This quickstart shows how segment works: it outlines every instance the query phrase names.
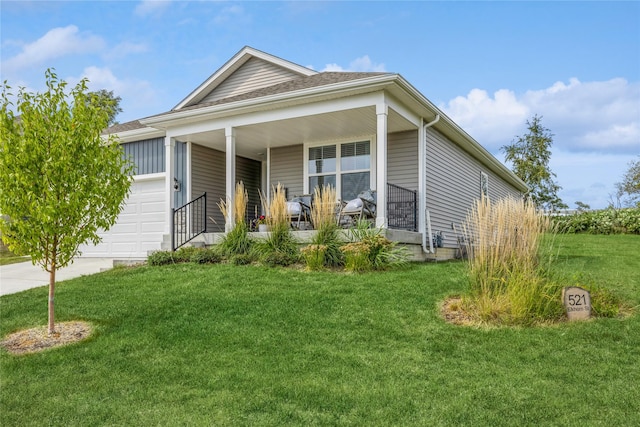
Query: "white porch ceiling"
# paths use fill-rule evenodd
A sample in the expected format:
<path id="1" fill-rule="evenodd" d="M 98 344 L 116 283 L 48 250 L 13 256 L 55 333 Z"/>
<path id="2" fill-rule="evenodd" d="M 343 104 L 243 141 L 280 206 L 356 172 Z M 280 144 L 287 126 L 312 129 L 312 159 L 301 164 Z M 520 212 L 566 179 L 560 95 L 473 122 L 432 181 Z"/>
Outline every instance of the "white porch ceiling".
<path id="1" fill-rule="evenodd" d="M 375 106 L 371 106 L 348 110 L 254 124 L 236 127 L 236 153 L 241 156 L 257 160 L 266 160 L 266 148 L 294 145 L 310 142 L 319 142 L 372 136 L 376 134 L 377 120 Z M 177 136 L 176 138 L 183 142 L 191 142 L 222 151 L 226 149 L 224 129 Z M 390 108 L 388 116 L 388 132 L 390 133 L 416 129 L 415 125 Z"/>

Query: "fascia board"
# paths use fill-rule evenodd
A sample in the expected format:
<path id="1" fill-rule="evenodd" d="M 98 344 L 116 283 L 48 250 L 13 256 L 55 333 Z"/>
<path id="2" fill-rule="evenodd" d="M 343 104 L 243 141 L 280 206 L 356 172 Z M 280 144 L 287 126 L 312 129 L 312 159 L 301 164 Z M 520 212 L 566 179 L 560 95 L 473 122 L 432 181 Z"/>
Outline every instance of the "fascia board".
<path id="1" fill-rule="evenodd" d="M 318 73 L 316 71 L 282 59 L 250 47 L 246 46 L 235 55 L 179 103 L 172 110 L 177 110 L 184 107 L 197 98 L 202 97 L 203 93 L 208 93 L 217 86 L 252 57 L 258 58 L 289 70 L 295 73 L 305 76 L 310 76 Z"/>
<path id="2" fill-rule="evenodd" d="M 437 129 L 448 128 L 449 130 L 448 135 L 454 134 L 457 138 L 451 139 L 457 144 L 466 151 L 486 165 L 503 178 L 511 182 L 519 189 L 524 192 L 528 191 L 528 186 L 516 175 L 490 153 L 477 141 L 461 128 L 451 119 L 445 114 L 401 76 L 399 76 L 398 83 L 405 91 L 426 107 L 434 115 L 439 114 L 441 118 L 440 122 L 433 126 Z"/>
<path id="3" fill-rule="evenodd" d="M 241 114 L 262 109 L 266 106 L 270 109 L 274 109 L 283 104 L 295 102 L 310 102 L 318 98 L 330 97 L 337 94 L 344 96 L 364 90 L 368 92 L 380 90 L 392 83 L 398 75 L 382 75 L 364 79 L 356 80 L 311 88 L 287 93 L 271 95 L 247 100 L 184 111 L 175 111 L 159 116 L 154 116 L 139 120 L 143 124 L 149 126 L 163 128 L 184 122 L 199 120 L 206 117 L 223 115 L 227 116 Z"/>
<path id="4" fill-rule="evenodd" d="M 155 128 L 141 128 L 137 129 L 113 134 L 111 134 L 116 136 L 121 143 L 131 142 L 143 139 L 147 139 L 161 137 L 165 137 L 165 131 Z"/>

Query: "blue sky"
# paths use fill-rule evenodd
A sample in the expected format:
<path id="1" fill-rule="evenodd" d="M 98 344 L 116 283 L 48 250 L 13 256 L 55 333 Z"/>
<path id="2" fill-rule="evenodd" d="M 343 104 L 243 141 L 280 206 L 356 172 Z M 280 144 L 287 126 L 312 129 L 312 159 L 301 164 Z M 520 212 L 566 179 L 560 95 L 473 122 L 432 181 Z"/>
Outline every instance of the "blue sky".
<path id="1" fill-rule="evenodd" d="M 640 155 L 640 2 L 360 2 L 106 1 L 0 1 L 0 78 L 11 85 L 44 90 L 44 70 L 53 66 L 61 78 L 73 83 L 86 76 L 92 89 L 110 89 L 122 98 L 120 123 L 169 110 L 246 45 L 317 70 L 385 71 L 400 74 L 501 160 L 500 148 L 526 132 L 526 121 L 537 114 L 554 135 L 551 167 L 563 189 L 559 195 L 572 208 L 577 200 L 598 208 L 607 207 L 629 163 Z"/>

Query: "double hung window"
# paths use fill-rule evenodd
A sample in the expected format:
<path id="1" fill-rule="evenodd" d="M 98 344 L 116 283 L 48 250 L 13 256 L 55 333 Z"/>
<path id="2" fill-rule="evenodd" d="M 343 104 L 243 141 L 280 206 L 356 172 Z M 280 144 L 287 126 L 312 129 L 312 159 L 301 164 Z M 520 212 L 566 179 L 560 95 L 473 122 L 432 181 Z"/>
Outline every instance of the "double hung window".
<path id="1" fill-rule="evenodd" d="M 371 146 L 370 141 L 362 141 L 310 147 L 308 149 L 308 180 L 310 193 L 317 186 L 330 185 L 336 189 L 339 196 L 342 200 L 350 200 L 354 198 L 362 191 L 370 188 L 371 164 Z"/>

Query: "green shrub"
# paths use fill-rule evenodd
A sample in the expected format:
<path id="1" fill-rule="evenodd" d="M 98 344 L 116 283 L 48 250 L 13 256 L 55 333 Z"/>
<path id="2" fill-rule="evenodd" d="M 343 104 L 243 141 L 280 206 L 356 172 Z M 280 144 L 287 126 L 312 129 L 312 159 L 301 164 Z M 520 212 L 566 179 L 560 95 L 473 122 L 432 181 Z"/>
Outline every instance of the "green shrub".
<path id="1" fill-rule="evenodd" d="M 609 208 L 603 210 L 582 212 L 566 216 L 557 216 L 553 217 L 553 222 L 559 232 L 564 233 L 614 234 L 640 234 L 640 208 L 633 208 L 619 209 Z"/>
<path id="2" fill-rule="evenodd" d="M 373 270 L 373 265 L 369 256 L 368 247 L 366 243 L 362 242 L 352 242 L 341 247 L 342 253 L 343 251 L 345 261 L 344 262 L 345 270 L 353 272 L 364 272 Z"/>
<path id="3" fill-rule="evenodd" d="M 302 256 L 308 269 L 314 271 L 318 271 L 324 269 L 325 265 L 325 257 L 327 250 L 327 246 L 319 244 L 312 244 L 305 247 L 300 250 Z"/>
<path id="4" fill-rule="evenodd" d="M 357 272 L 373 270 L 383 270 L 392 267 L 404 265 L 408 262 L 409 255 L 406 249 L 397 246 L 397 242 L 393 242 L 382 235 L 382 229 L 372 228 L 368 221 L 359 221 L 354 228 L 349 230 L 352 242 L 341 247 L 341 251 L 345 254 L 345 270 Z"/>
<path id="5" fill-rule="evenodd" d="M 173 256 L 175 262 L 180 263 L 185 263 L 191 261 L 192 256 L 202 251 L 204 249 L 190 246 L 184 246 L 174 251 Z"/>
<path id="6" fill-rule="evenodd" d="M 241 265 L 248 265 L 252 263 L 255 259 L 255 258 L 252 253 L 246 253 L 242 254 L 236 254 L 230 257 L 229 261 L 231 264 L 240 266 Z"/>
<path id="7" fill-rule="evenodd" d="M 202 249 L 195 252 L 191 255 L 190 262 L 198 264 L 215 264 L 221 262 L 222 258 L 221 254 L 217 250 L 213 249 Z"/>
<path id="8" fill-rule="evenodd" d="M 295 253 L 284 252 L 276 251 L 271 252 L 267 253 L 260 258 L 261 262 L 268 266 L 273 267 L 279 266 L 282 267 L 286 267 L 294 264 L 299 261 L 299 256 Z"/>
<path id="9" fill-rule="evenodd" d="M 158 266 L 176 263 L 177 262 L 174 257 L 174 252 L 168 251 L 156 251 L 148 256 L 147 261 L 148 265 L 153 266 Z"/>
<path id="10" fill-rule="evenodd" d="M 218 252 L 227 257 L 231 257 L 235 255 L 244 254 L 248 254 L 251 250 L 254 242 L 252 240 L 249 236 L 247 223 L 242 222 L 238 222 L 231 231 L 225 234 L 218 246 Z"/>

